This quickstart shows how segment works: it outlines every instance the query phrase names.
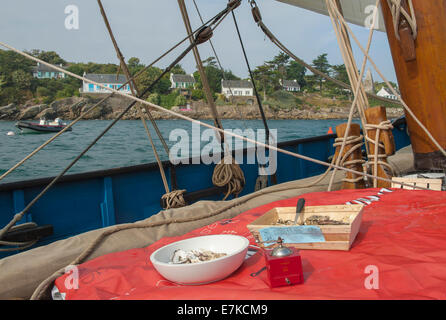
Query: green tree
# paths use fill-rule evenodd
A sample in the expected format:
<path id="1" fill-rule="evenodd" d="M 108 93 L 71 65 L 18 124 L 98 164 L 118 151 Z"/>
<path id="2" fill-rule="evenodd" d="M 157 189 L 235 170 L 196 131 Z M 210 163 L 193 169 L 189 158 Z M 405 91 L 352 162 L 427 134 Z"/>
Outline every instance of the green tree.
<path id="1" fill-rule="evenodd" d="M 161 99 L 160 95 L 157 93 L 153 93 L 152 95 L 151 93 L 147 99 L 148 102 L 158 105 L 160 105 Z"/>
<path id="2" fill-rule="evenodd" d="M 253 72 L 254 79 L 259 82 L 260 86 L 259 85 L 259 90 L 263 91 L 264 100 L 268 99 L 267 98 L 267 93 L 269 93 L 272 91 L 272 87 L 274 83 L 272 79 L 273 71 L 269 65 L 265 64 L 264 65 L 258 66 Z"/>
<path id="3" fill-rule="evenodd" d="M 302 89 L 306 84 L 305 76 L 306 72 L 306 68 L 300 64 L 295 61 L 290 61 L 290 62 L 286 68 L 286 71 L 288 79 L 293 80 L 297 80 L 297 81 Z"/>
<path id="4" fill-rule="evenodd" d="M 47 97 L 51 96 L 51 93 L 49 89 L 45 87 L 38 87 L 36 90 L 36 92 L 37 96 L 43 98 L 43 97 Z"/>
<path id="5" fill-rule="evenodd" d="M 161 98 L 160 105 L 164 107 L 169 109 L 174 106 L 175 106 L 176 99 L 179 95 L 178 91 L 174 91 L 166 95 L 161 95 Z"/>
<path id="6" fill-rule="evenodd" d="M 217 68 L 217 61 L 215 57 L 211 56 L 204 60 L 202 62 L 204 66 L 209 66 Z"/>
<path id="7" fill-rule="evenodd" d="M 67 62 L 60 57 L 55 51 L 41 51 L 36 57 L 42 60 L 51 64 L 60 65 L 60 64 L 65 65 Z"/>
<path id="8" fill-rule="evenodd" d="M 380 91 L 383 87 L 388 88 L 386 83 L 384 82 L 375 82 L 374 87 L 375 85 L 375 90 L 376 92 Z M 394 87 L 392 88 L 398 89 L 398 85 L 395 83 L 390 81 L 390 84 Z"/>
<path id="9" fill-rule="evenodd" d="M 29 89 L 29 88 L 31 84 L 32 76 L 28 73 L 20 69 L 15 71 L 12 74 L 12 80 L 15 86 L 19 89 L 24 90 Z"/>
<path id="10" fill-rule="evenodd" d="M 6 77 L 4 76 L 0 76 L 0 88 L 1 88 L 6 85 L 7 81 L 6 82 Z"/>
<path id="11" fill-rule="evenodd" d="M 328 62 L 327 55 L 327 53 L 326 53 L 319 55 L 317 58 L 312 61 L 313 67 L 322 72 L 326 74 L 328 74 L 330 70 L 331 66 Z M 316 75 L 315 76 L 315 80 L 319 83 L 319 87 L 321 93 L 322 92 L 323 80 L 322 76 Z"/>
<path id="12" fill-rule="evenodd" d="M 178 106 L 185 106 L 187 102 L 186 98 L 182 95 L 178 95 L 176 99 L 175 100 L 175 105 Z"/>
<path id="13" fill-rule="evenodd" d="M 171 72 L 171 73 L 176 74 L 186 74 L 185 70 L 184 70 L 180 64 L 175 65 L 172 69 Z"/>
<path id="14" fill-rule="evenodd" d="M 203 90 L 199 89 L 193 89 L 191 94 L 191 98 L 196 101 L 201 100 L 205 99 L 204 98 L 204 94 Z"/>
<path id="15" fill-rule="evenodd" d="M 131 57 L 128 61 L 127 65 L 131 74 L 134 75 L 144 68 L 144 65 L 141 63 L 139 58 L 135 57 Z"/>
<path id="16" fill-rule="evenodd" d="M 209 86 L 214 96 L 218 93 L 221 93 L 221 83 L 222 79 L 231 80 L 237 80 L 241 79 L 236 76 L 229 70 L 222 70 L 217 66 L 217 62 L 215 57 L 210 57 L 204 60 L 203 59 L 204 70 L 209 83 Z M 198 71 L 193 74 L 196 81 L 197 86 L 198 90 L 203 88 L 201 77 Z"/>
<path id="17" fill-rule="evenodd" d="M 349 83 L 349 79 L 348 74 L 346 68 L 344 64 L 339 64 L 341 65 L 335 65 L 331 66 L 333 73 L 333 77 L 336 79 L 348 84 Z"/>
<path id="18" fill-rule="evenodd" d="M 275 89 L 278 89 L 280 85 L 280 80 L 282 81 L 287 79 L 287 65 L 290 58 L 289 56 L 282 52 L 279 53 L 279 54 L 274 57 L 272 61 L 267 61 L 267 63 L 275 74 L 273 74 L 276 78 L 276 84 L 277 88 Z"/>
<path id="19" fill-rule="evenodd" d="M 137 86 L 142 90 L 152 85 L 153 82 L 161 75 L 163 71 L 156 67 L 151 67 L 144 71 L 141 75 L 137 77 L 136 82 Z M 168 73 L 162 77 L 162 78 L 154 87 L 151 91 L 151 93 L 168 94 L 170 89 L 170 84 L 171 86 Z"/>

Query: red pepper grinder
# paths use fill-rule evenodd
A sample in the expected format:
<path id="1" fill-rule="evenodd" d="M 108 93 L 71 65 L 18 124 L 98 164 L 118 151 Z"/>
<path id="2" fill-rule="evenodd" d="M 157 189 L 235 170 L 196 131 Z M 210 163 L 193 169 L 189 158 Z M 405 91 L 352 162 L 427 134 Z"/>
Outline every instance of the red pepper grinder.
<path id="1" fill-rule="evenodd" d="M 265 250 L 265 259 L 270 287 L 273 288 L 275 287 L 286 286 L 303 283 L 303 275 L 301 258 L 298 250 L 294 248 L 290 248 L 283 245 L 283 240 L 279 237 L 277 241 L 278 246 L 272 250 Z"/>

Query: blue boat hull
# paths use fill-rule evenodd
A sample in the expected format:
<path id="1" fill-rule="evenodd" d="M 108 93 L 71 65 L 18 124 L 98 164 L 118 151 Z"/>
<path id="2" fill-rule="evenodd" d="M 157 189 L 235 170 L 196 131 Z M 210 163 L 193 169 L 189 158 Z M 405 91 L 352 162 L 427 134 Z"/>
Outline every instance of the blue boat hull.
<path id="1" fill-rule="evenodd" d="M 147 218 L 162 210 L 160 202 L 164 189 L 156 163 L 148 164 L 65 176 L 38 201 L 20 223 L 34 222 L 40 225 L 52 225 L 54 233 L 38 242 L 35 246 L 43 245 L 88 231 L 117 224 L 133 222 Z M 222 190 L 213 186 L 211 179 L 215 165 L 195 164 L 182 164 L 175 166 L 176 179 L 171 179 L 171 163 L 167 161 L 164 164 L 168 182 L 176 181 L 178 189 L 187 189 L 186 199 L 189 204 L 199 200 L 222 200 Z M 0 184 L 0 226 L 7 224 L 15 214 L 21 211 L 52 179 L 45 178 L 5 184 Z M 305 178 L 323 173 L 327 167 L 279 153 L 277 157 L 277 179 L 279 183 Z M 322 136 L 279 143 L 278 147 L 310 157 L 325 161 L 334 153 L 333 144 L 336 135 Z M 254 192 L 255 182 L 258 176 L 258 164 L 241 164 L 245 176 L 246 184 L 240 196 Z M 393 131 L 397 150 L 410 144 L 406 129 L 405 121 L 400 121 Z M 0 253 L 0 258 L 17 253 L 18 252 Z"/>

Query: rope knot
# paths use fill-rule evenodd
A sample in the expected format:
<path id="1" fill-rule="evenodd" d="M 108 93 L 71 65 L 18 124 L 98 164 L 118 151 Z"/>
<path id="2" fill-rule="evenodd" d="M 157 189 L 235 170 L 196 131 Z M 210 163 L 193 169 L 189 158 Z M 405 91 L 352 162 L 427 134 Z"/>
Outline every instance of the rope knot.
<path id="1" fill-rule="evenodd" d="M 163 209 L 179 208 L 182 207 L 186 206 L 187 204 L 184 198 L 184 194 L 187 190 L 174 190 L 165 194 L 161 197 L 161 201 Z"/>

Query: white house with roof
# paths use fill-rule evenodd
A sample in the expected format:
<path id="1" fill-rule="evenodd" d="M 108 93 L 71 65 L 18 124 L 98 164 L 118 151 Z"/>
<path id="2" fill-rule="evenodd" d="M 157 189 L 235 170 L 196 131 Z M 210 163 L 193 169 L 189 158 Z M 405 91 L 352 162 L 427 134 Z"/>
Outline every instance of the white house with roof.
<path id="1" fill-rule="evenodd" d="M 52 68 L 37 62 L 36 66 L 32 68 L 33 77 L 35 78 L 42 79 L 50 79 L 54 78 L 57 79 L 61 79 L 66 77 L 65 73 L 56 70 Z M 62 63 L 61 65 L 60 63 L 60 67 L 63 67 Z"/>
<path id="2" fill-rule="evenodd" d="M 383 87 L 377 94 L 378 96 L 394 100 L 398 100 L 398 97 L 392 93 L 392 91 L 386 87 Z"/>
<path id="3" fill-rule="evenodd" d="M 298 80 L 280 80 L 282 87 L 285 91 L 294 92 L 298 92 L 302 89 L 297 81 Z"/>
<path id="4" fill-rule="evenodd" d="M 195 85 L 195 79 L 193 75 L 191 73 L 190 75 L 184 74 L 175 74 L 171 73 L 170 76 L 171 85 L 171 89 L 193 89 Z"/>
<path id="5" fill-rule="evenodd" d="M 117 90 L 125 83 L 128 81 L 125 76 L 121 74 L 118 75 L 114 74 L 90 74 L 84 73 L 83 76 L 89 80 L 99 83 L 109 88 Z M 111 92 L 100 86 L 83 81 L 83 85 L 80 91 L 82 93 L 106 93 Z M 127 84 L 120 90 L 124 93 L 131 94 L 131 92 L 129 84 Z"/>
<path id="6" fill-rule="evenodd" d="M 222 80 L 221 83 L 222 91 L 221 93 L 225 95 L 227 99 L 228 98 L 232 96 L 252 96 L 254 95 L 253 90 L 253 86 L 251 82 L 252 81 L 244 80 Z"/>

